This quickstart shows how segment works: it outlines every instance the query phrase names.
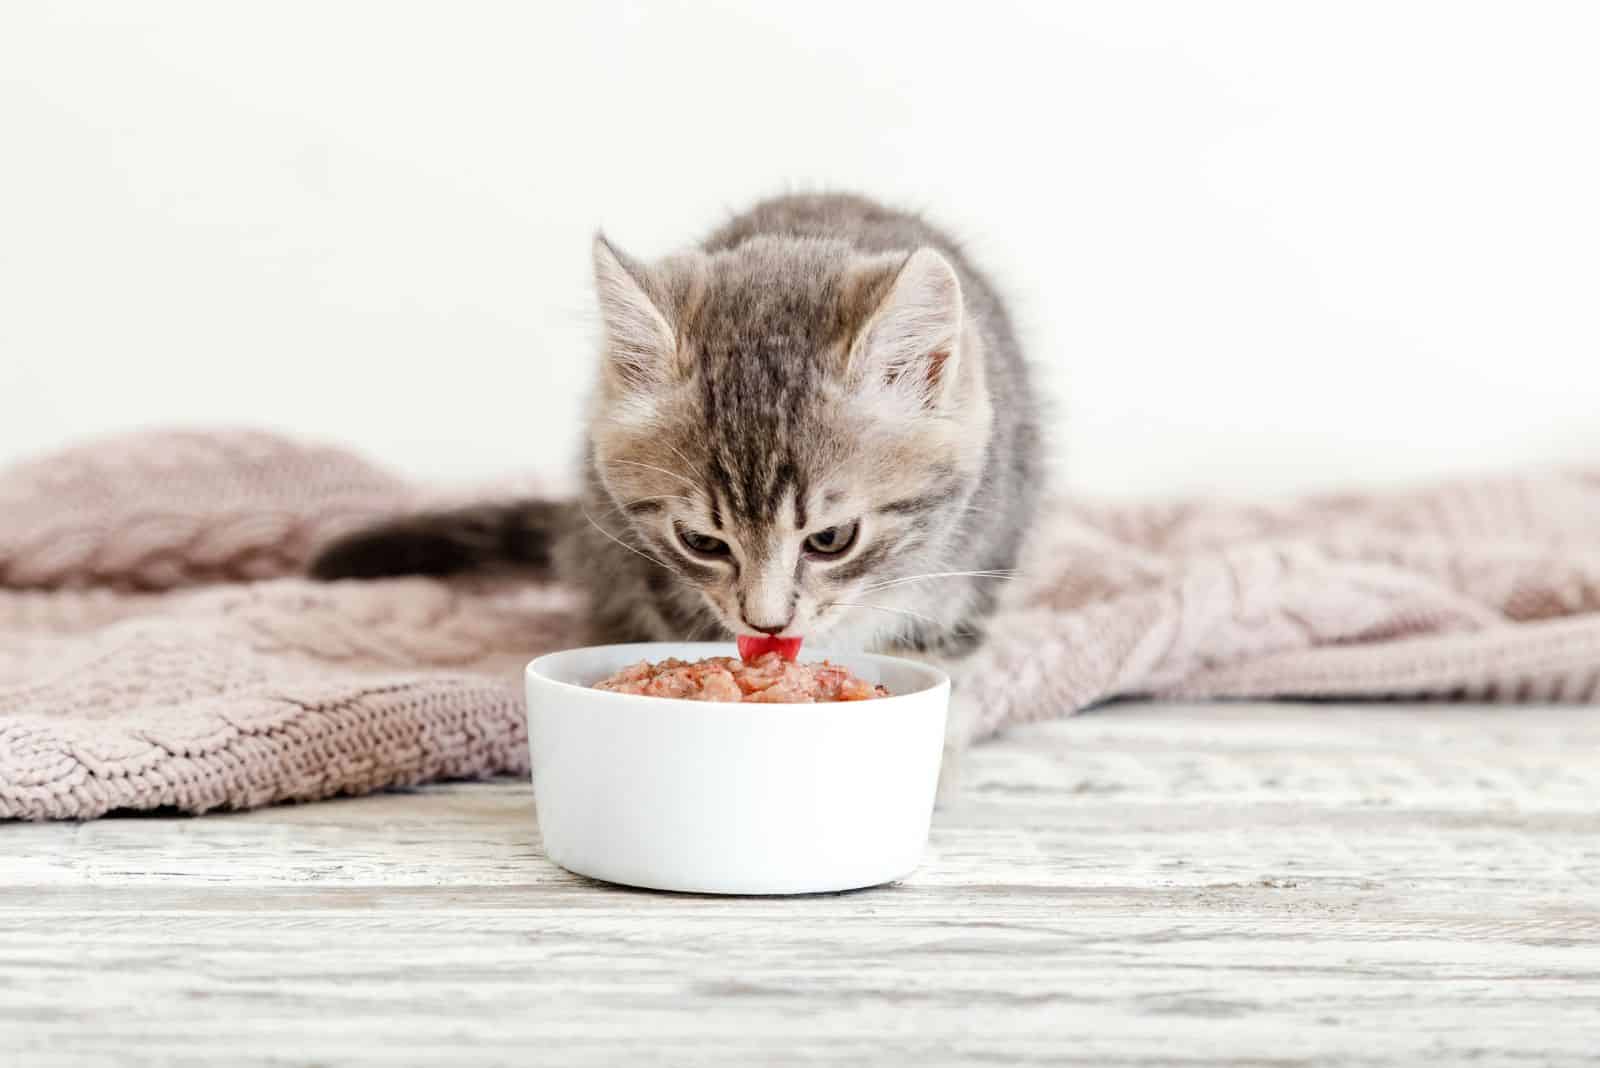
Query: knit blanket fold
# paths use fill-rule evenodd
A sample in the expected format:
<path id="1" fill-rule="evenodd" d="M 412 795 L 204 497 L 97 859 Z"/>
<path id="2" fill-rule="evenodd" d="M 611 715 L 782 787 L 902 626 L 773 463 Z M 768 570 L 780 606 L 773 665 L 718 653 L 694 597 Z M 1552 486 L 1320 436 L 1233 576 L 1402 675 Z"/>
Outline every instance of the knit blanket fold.
<path id="1" fill-rule="evenodd" d="M 256 432 L 146 432 L 88 443 L 0 470 L 0 818 L 87 819 L 120 809 L 231 810 L 453 778 L 528 772 L 520 668 L 529 657 L 579 641 L 583 599 L 561 586 L 417 579 L 318 584 L 296 577 L 317 545 L 354 525 L 442 500 L 347 451 Z M 1047 510 L 980 651 L 957 667 L 957 683 L 977 704 L 980 735 L 1117 697 L 1419 697 L 1507 701 L 1600 702 L 1600 471 L 1465 480 L 1412 491 L 1331 495 L 1267 505 L 1198 502 L 1125 506 L 1061 501 Z"/>

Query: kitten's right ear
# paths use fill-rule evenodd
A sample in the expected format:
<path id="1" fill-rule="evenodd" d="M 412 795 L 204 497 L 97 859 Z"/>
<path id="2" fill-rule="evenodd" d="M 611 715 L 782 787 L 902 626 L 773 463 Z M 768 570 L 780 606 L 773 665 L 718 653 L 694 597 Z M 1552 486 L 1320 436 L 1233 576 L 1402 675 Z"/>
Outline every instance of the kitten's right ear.
<path id="1" fill-rule="evenodd" d="M 867 291 L 881 301 L 850 347 L 846 365 L 856 382 L 873 375 L 929 410 L 938 409 L 950 397 L 959 361 L 965 314 L 959 279 L 949 261 L 937 251 L 926 246 L 898 260 L 891 273 L 885 272 L 881 260 L 863 266 Z"/>
<path id="2" fill-rule="evenodd" d="M 677 343 L 673 329 L 650 293 L 650 276 L 644 268 L 617 250 L 602 233 L 596 233 L 593 245 L 595 282 L 605 329 L 607 370 L 628 386 L 639 387 L 660 383 L 672 363 Z"/>

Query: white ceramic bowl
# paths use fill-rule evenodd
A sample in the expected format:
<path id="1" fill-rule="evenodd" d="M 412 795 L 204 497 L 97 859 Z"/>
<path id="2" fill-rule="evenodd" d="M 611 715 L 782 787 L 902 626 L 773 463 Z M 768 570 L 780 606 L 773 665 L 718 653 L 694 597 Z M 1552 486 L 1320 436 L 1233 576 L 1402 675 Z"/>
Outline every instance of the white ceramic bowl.
<path id="1" fill-rule="evenodd" d="M 644 660 L 734 655 L 730 643 L 649 643 L 574 649 L 539 657 L 526 668 L 530 747 L 540 828 L 548 858 L 568 871 L 610 882 L 665 890 L 736 894 L 784 894 L 837 891 L 892 882 L 916 868 L 926 843 L 943 747 L 950 681 L 938 668 L 880 655 L 802 652 L 804 662 L 828 658 L 895 694 L 871 701 L 806 704 L 748 704 L 697 702 L 594 691 L 590 685 L 623 667 Z"/>

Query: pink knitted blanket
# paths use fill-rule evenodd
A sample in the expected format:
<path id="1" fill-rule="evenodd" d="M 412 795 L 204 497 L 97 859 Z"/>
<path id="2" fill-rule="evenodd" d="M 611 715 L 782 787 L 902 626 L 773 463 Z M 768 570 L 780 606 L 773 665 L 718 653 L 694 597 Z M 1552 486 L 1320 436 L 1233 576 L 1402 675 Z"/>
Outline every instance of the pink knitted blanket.
<path id="1" fill-rule="evenodd" d="M 425 504 L 423 493 L 346 452 L 253 433 L 147 433 L 87 445 L 0 470 L 0 817 L 84 819 L 118 809 L 174 808 L 189 812 L 315 799 L 431 780 L 527 771 L 519 667 L 528 657 L 573 642 L 582 605 L 563 588 L 414 579 L 321 585 L 293 577 L 318 542 L 361 521 Z M 1480 480 L 1407 493 L 1314 498 L 1272 507 L 1200 503 L 1110 507 L 1062 503 L 1042 520 L 1031 561 L 1013 584 L 986 646 L 962 671 L 981 701 L 983 733 L 1116 697 L 1450 697 L 1512 701 L 1600 701 L 1600 472 Z"/>

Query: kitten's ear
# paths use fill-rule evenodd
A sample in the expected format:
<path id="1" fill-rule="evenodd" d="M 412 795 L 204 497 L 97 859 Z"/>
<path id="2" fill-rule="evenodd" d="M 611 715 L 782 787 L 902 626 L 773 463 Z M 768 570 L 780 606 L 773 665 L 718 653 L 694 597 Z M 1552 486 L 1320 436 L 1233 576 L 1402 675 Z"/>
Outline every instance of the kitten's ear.
<path id="1" fill-rule="evenodd" d="M 607 371 L 616 374 L 623 383 L 632 386 L 643 386 L 661 382 L 672 363 L 677 344 L 674 331 L 650 292 L 650 277 L 645 268 L 618 251 L 602 233 L 596 233 L 593 245 L 595 283 L 606 334 Z"/>
<path id="2" fill-rule="evenodd" d="M 921 248 L 904 260 L 889 286 L 888 291 L 852 344 L 848 361 L 849 377 L 860 382 L 868 374 L 877 375 L 897 389 L 911 392 L 926 408 L 938 408 L 946 399 L 955 380 L 964 315 L 960 282 L 949 260 L 931 248 Z"/>

